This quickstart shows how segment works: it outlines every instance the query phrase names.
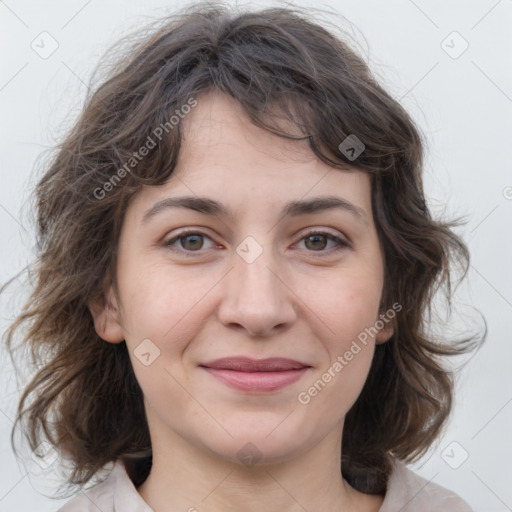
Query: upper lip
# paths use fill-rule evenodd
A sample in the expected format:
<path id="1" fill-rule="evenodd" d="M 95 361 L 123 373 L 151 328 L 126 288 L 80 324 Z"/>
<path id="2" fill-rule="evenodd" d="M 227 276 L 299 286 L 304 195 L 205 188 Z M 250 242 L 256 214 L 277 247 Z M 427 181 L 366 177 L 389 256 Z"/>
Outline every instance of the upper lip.
<path id="1" fill-rule="evenodd" d="M 298 361 L 284 358 L 253 359 L 246 357 L 230 357 L 228 358 L 223 358 L 200 364 L 200 366 L 217 369 L 223 369 L 247 372 L 262 372 L 281 371 L 297 369 L 308 367 L 311 366 Z"/>

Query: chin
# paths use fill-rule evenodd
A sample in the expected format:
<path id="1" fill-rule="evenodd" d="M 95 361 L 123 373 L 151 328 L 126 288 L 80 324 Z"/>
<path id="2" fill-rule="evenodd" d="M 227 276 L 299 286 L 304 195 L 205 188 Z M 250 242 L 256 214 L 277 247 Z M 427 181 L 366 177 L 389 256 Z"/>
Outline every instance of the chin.
<path id="1" fill-rule="evenodd" d="M 210 437 L 205 442 L 207 448 L 221 458 L 228 460 L 237 464 L 249 467 L 282 463 L 292 459 L 300 454 L 299 452 L 305 450 L 304 444 L 298 436 L 293 436 L 285 432 L 280 435 L 275 431 L 269 436 L 269 430 L 260 431 L 256 431 L 248 426 L 245 434 L 239 431 L 233 437 L 225 436 L 217 442 Z"/>

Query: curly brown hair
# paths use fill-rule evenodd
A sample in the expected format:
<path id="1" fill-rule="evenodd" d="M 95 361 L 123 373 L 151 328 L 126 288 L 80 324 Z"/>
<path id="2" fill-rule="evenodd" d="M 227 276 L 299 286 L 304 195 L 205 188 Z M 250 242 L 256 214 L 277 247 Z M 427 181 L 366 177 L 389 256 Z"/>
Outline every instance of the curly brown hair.
<path id="1" fill-rule="evenodd" d="M 129 173 L 120 171 L 158 126 L 164 126 L 170 116 L 190 99 L 212 90 L 223 91 L 239 102 L 254 124 L 281 137 L 306 139 L 317 158 L 338 169 L 357 168 L 371 175 L 372 208 L 385 261 L 382 311 L 397 302 L 405 307 L 393 320 L 394 334 L 387 343 L 377 345 L 369 375 L 361 394 L 346 416 L 342 444 L 342 475 L 354 488 L 367 493 L 384 493 L 393 457 L 409 462 L 421 457 L 439 436 L 452 408 L 454 374 L 439 357 L 464 353 L 477 347 L 476 335 L 453 341 L 427 334 L 435 293 L 443 287 L 451 306 L 453 263 L 460 264 L 463 280 L 469 267 L 468 248 L 452 228 L 461 222 L 434 220 L 425 201 L 422 178 L 425 138 L 404 108 L 386 92 L 346 39 L 321 25 L 319 10 L 271 8 L 250 12 L 215 4 L 196 4 L 145 28 L 134 41 L 125 38 L 113 53 L 117 60 L 89 95 L 76 123 L 55 150 L 36 189 L 38 256 L 34 266 L 36 279 L 28 301 L 5 335 L 8 349 L 14 354 L 14 334 L 23 326 L 20 347 L 28 348 L 38 368 L 21 395 L 16 421 L 22 423 L 32 450 L 44 439 L 74 464 L 67 484 L 84 485 L 109 462 L 123 460 L 136 486 L 144 481 L 151 466 L 151 442 L 140 388 L 134 374 L 125 343 L 105 343 L 96 333 L 88 304 L 105 299 L 110 285 L 116 289 L 116 250 L 126 208 L 143 185 L 163 185 L 171 176 L 178 157 L 183 129 L 179 121 Z M 355 162 L 339 149 L 340 142 L 353 134 L 366 145 Z M 283 117 L 293 122 L 303 136 L 292 135 L 279 127 Z M 16 452 L 13 429 L 11 441 Z"/>

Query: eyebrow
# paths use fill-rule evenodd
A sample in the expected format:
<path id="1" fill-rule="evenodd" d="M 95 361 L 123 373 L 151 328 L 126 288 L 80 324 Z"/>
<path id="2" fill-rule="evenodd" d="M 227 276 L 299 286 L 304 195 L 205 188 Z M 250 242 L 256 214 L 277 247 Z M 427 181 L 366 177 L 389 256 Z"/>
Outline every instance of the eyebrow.
<path id="1" fill-rule="evenodd" d="M 323 196 L 305 200 L 292 201 L 286 204 L 281 211 L 281 216 L 287 216 L 295 217 L 335 209 L 341 209 L 353 215 L 356 219 L 364 224 L 369 225 L 368 217 L 364 209 L 357 206 L 345 199 L 335 196 Z M 170 208 L 186 208 L 201 213 L 209 215 L 229 217 L 234 217 L 232 210 L 221 203 L 209 198 L 193 196 L 185 196 L 181 197 L 169 197 L 157 202 L 148 210 L 143 214 L 142 223 Z"/>

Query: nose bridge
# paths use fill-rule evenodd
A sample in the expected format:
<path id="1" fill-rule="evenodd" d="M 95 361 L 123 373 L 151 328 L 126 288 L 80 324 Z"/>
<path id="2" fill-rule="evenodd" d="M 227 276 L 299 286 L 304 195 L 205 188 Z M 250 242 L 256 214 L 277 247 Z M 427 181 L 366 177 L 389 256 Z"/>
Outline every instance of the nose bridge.
<path id="1" fill-rule="evenodd" d="M 239 244 L 233 257 L 233 270 L 227 275 L 228 283 L 219 312 L 220 320 L 226 325 L 235 325 L 242 326 L 252 335 L 267 335 L 276 327 L 289 324 L 295 316 L 291 295 L 289 290 L 278 276 L 280 266 L 271 247 L 264 247 L 253 237 L 248 237 Z"/>

